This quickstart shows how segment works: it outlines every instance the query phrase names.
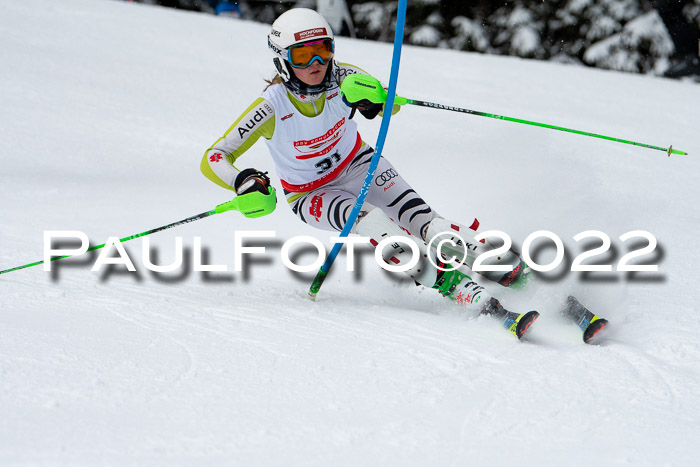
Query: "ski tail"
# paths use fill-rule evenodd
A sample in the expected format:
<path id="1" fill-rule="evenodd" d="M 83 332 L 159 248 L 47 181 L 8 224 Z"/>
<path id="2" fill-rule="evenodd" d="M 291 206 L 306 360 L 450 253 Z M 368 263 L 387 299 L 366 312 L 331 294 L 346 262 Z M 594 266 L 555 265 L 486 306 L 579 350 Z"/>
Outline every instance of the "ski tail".
<path id="1" fill-rule="evenodd" d="M 608 323 L 607 320 L 594 315 L 594 318 L 590 322 L 590 323 L 587 327 L 583 332 L 583 339 L 585 343 L 590 344 L 595 344 L 599 343 L 603 340 Z"/>
<path id="2" fill-rule="evenodd" d="M 602 341 L 606 330 L 609 324 L 607 320 L 596 315 L 583 305 L 573 296 L 569 296 L 566 301 L 565 307 L 562 311 L 563 315 L 575 322 L 582 332 L 583 341 L 588 344 L 596 344 Z"/>
<path id="3" fill-rule="evenodd" d="M 523 314 L 511 313 L 517 316 L 510 326 L 507 326 L 508 330 L 515 335 L 518 339 L 522 339 L 524 335 L 528 332 L 532 324 L 536 321 L 540 314 L 536 311 L 530 311 Z M 506 326 L 506 323 L 503 324 Z"/>
<path id="4" fill-rule="evenodd" d="M 506 310 L 497 299 L 491 298 L 484 307 L 482 313 L 490 315 L 503 320 L 503 327 L 519 339 L 523 338 L 540 315 L 538 311 L 532 311 L 522 314 Z"/>

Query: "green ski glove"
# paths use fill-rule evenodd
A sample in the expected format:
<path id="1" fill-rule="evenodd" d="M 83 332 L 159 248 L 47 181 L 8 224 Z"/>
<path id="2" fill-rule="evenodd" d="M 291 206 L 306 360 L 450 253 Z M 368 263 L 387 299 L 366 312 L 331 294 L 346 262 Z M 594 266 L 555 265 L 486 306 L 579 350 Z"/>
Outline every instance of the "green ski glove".
<path id="1" fill-rule="evenodd" d="M 364 117 L 371 120 L 377 116 L 382 114 L 387 97 L 386 91 L 378 80 L 372 76 L 359 74 L 351 74 L 345 78 L 341 85 L 341 93 L 343 101 L 352 108 L 351 119 L 355 110 L 359 110 Z M 400 107 L 397 104 L 406 102 L 400 102 L 396 99 L 392 111 L 392 115 L 399 111 Z"/>
<path id="2" fill-rule="evenodd" d="M 345 101 L 351 104 L 355 104 L 361 101 L 365 100 L 375 104 L 385 104 L 387 96 L 386 91 L 378 80 L 372 76 L 359 74 L 351 74 L 344 79 L 341 85 L 341 93 Z"/>
<path id="3" fill-rule="evenodd" d="M 238 196 L 231 201 L 236 203 L 235 209 L 239 210 L 245 217 L 252 218 L 261 217 L 270 214 L 275 210 L 277 201 L 275 188 L 270 185 L 270 180 L 267 174 L 254 169 L 249 168 L 240 172 L 234 183 L 234 188 Z"/>

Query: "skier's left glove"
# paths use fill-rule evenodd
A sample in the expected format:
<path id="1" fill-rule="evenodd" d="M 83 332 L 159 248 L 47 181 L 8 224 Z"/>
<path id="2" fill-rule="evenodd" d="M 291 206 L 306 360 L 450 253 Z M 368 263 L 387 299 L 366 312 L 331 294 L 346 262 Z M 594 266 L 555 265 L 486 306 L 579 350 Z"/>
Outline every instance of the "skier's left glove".
<path id="1" fill-rule="evenodd" d="M 248 168 L 239 173 L 234 183 L 234 188 L 238 196 L 235 199 L 237 203 L 237 209 L 245 216 L 249 218 L 261 217 L 270 214 L 275 210 L 277 201 L 275 188 L 270 185 L 270 180 L 266 172 L 264 173 L 252 168 Z"/>
<path id="2" fill-rule="evenodd" d="M 373 119 L 383 110 L 386 99 L 386 91 L 378 80 L 372 76 L 361 74 L 351 74 L 345 78 L 341 84 L 341 94 L 344 103 L 353 109 L 351 117 L 355 110 L 359 110 L 362 115 L 368 119 Z"/>
<path id="3" fill-rule="evenodd" d="M 374 103 L 368 100 L 369 99 L 364 99 L 354 103 L 350 103 L 343 95 L 343 102 L 350 107 L 353 108 L 353 114 L 356 109 L 366 118 L 370 120 L 375 118 L 384 108 L 384 103 Z"/>

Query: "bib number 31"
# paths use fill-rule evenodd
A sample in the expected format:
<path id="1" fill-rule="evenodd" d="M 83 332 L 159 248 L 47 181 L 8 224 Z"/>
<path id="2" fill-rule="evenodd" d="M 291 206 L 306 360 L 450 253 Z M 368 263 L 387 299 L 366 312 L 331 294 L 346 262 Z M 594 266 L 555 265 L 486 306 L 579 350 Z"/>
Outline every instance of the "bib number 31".
<path id="1" fill-rule="evenodd" d="M 324 174 L 328 171 L 341 160 L 340 154 L 336 152 L 330 156 L 326 157 L 318 162 L 314 165 L 318 170 L 316 173 L 320 175 Z"/>

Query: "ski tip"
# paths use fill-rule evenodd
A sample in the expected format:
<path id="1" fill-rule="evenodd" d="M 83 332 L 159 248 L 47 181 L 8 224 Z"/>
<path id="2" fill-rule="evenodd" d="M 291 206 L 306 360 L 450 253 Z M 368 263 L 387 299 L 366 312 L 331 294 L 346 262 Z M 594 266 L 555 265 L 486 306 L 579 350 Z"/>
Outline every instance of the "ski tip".
<path id="1" fill-rule="evenodd" d="M 517 324 L 515 334 L 518 338 L 518 339 L 522 339 L 529 330 L 532 325 L 537 319 L 541 315 L 536 311 L 530 311 L 520 316 L 521 317 L 517 320 Z"/>
<path id="2" fill-rule="evenodd" d="M 598 318 L 590 323 L 590 324 L 586 329 L 583 334 L 583 341 L 587 344 L 596 345 L 602 341 L 606 333 L 608 325 L 609 324 L 607 320 L 602 318 Z"/>
<path id="3" fill-rule="evenodd" d="M 308 294 L 308 296 L 310 300 L 315 302 L 316 300 L 316 295 L 318 294 L 309 291 Z"/>

